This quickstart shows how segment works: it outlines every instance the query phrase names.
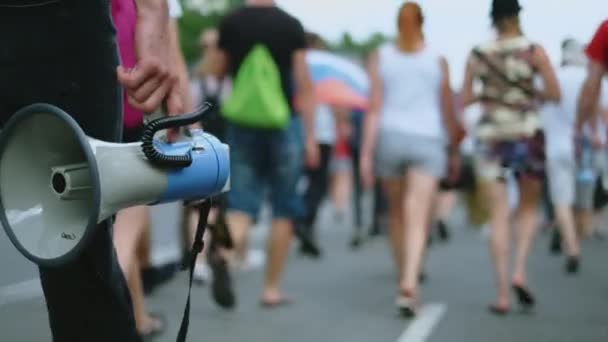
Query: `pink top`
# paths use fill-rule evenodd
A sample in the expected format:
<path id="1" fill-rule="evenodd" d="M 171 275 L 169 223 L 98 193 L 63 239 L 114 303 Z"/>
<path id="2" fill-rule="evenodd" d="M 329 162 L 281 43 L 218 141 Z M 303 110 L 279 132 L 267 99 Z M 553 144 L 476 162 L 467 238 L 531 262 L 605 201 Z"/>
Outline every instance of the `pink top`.
<path id="1" fill-rule="evenodd" d="M 135 0 L 111 0 L 111 8 L 112 16 L 117 32 L 117 39 L 121 61 L 121 65 L 127 68 L 131 68 L 135 66 L 136 62 L 135 43 L 135 29 L 137 14 L 136 9 Z M 123 126 L 126 128 L 133 128 L 142 124 L 143 120 L 143 116 L 142 112 L 136 109 L 128 103 L 127 92 L 123 90 Z"/>

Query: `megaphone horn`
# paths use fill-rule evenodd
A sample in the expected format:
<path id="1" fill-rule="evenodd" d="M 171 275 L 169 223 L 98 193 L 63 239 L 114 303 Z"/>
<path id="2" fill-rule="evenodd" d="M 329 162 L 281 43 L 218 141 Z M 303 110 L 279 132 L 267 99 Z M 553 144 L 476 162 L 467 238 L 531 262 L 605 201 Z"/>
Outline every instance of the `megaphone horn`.
<path id="1" fill-rule="evenodd" d="M 0 136 L 0 221 L 10 240 L 24 256 L 39 265 L 49 266 L 66 263 L 80 253 L 98 224 L 122 209 L 137 205 L 151 205 L 176 201 L 203 199 L 227 191 L 229 187 L 229 148 L 213 136 L 195 129 L 190 139 L 171 144 L 152 139 L 159 129 L 186 125 L 200 120 L 209 106 L 190 114 L 179 117 L 155 120 L 146 126 L 142 143 L 121 144 L 102 141 L 88 137 L 70 116 L 60 109 L 48 104 L 34 104 L 19 111 L 9 120 Z"/>

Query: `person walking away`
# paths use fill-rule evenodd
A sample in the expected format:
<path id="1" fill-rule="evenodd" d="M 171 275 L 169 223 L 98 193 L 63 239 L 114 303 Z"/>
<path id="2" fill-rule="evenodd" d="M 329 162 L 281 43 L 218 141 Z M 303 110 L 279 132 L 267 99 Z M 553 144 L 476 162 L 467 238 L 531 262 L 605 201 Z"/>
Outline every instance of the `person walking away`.
<path id="1" fill-rule="evenodd" d="M 510 255 L 510 241 L 509 226 L 510 212 L 506 180 L 511 174 L 517 178 L 519 196 L 517 212 L 518 216 L 517 222 L 518 228 L 516 261 L 512 281 L 512 286 L 521 305 L 526 308 L 533 307 L 535 298 L 527 286 L 526 268 L 529 252 L 538 224 L 538 208 L 544 171 L 544 140 L 538 106 L 538 102 L 560 102 L 560 90 L 552 67 L 544 49 L 526 38 L 522 33 L 519 17 L 521 8 L 517 0 L 493 0 L 491 16 L 497 35 L 495 39 L 474 48 L 467 62 L 462 93 L 464 105 L 481 102 L 483 109 L 483 116 L 476 128 L 476 136 L 478 143 L 476 154 L 476 169 L 480 177 L 485 180 L 491 219 L 491 234 L 490 243 L 497 281 L 497 299 L 489 308 L 494 314 L 506 314 L 510 307 L 508 270 Z M 543 87 L 540 91 L 534 88 L 534 77 L 541 76 Z M 482 85 L 480 94 L 474 94 L 473 87 L 475 79 L 479 79 Z"/>
<path id="2" fill-rule="evenodd" d="M 229 81 L 224 78 L 220 79 L 211 74 L 211 64 L 213 60 L 213 54 L 217 52 L 218 32 L 214 27 L 203 31 L 200 36 L 201 57 L 195 70 L 194 76 L 190 83 L 190 90 L 194 104 L 202 104 L 206 102 L 212 105 L 212 112 L 205 118 L 204 127 L 205 131 L 217 137 L 221 141 L 225 141 L 225 122 L 220 113 L 221 104 L 229 89 Z M 185 230 L 184 243 L 184 251 L 187 256 L 195 234 L 198 222 L 198 210 L 192 208 L 186 204 L 183 209 Z M 210 234 L 206 234 L 204 238 L 205 242 L 205 250 L 198 255 L 193 277 L 197 284 L 206 284 L 211 278 L 211 273 L 205 257 L 210 243 Z M 209 224 L 213 225 L 225 223 L 225 196 L 221 196 L 214 201 L 209 217 Z"/>
<path id="3" fill-rule="evenodd" d="M 458 153 L 454 153 L 455 161 L 461 165 L 454 165 L 459 168 L 457 174 L 452 173 L 447 175 L 439 181 L 438 194 L 434 204 L 433 217 L 433 222 L 431 222 L 430 230 L 428 240 L 431 245 L 435 231 L 441 241 L 445 242 L 449 241 L 451 235 L 448 223 L 451 213 L 458 199 L 458 191 L 465 190 L 470 183 L 470 175 L 464 164 L 460 164 L 460 162 L 467 159 L 462 157 L 462 145 Z M 455 114 L 463 131 L 462 135 L 465 135 L 463 117 L 463 112 L 460 103 L 459 97 L 456 93 L 452 92 L 454 109 Z M 449 176 L 453 176 L 451 180 Z"/>
<path id="4" fill-rule="evenodd" d="M 368 189 L 374 184 L 374 172 L 383 182 L 390 213 L 390 239 L 397 268 L 399 283 L 399 293 L 396 304 L 402 315 L 409 318 L 415 315 L 419 306 L 418 282 L 425 248 L 433 201 L 436 195 L 438 182 L 446 172 L 447 160 L 443 126 L 448 127 L 451 151 L 457 150 L 457 130 L 453 109 L 447 60 L 431 48 L 422 37 L 423 13 L 418 3 L 407 1 L 400 9 L 398 15 L 398 39 L 381 47 L 371 59 L 369 70 L 371 82 L 371 107 L 366 116 L 364 137 L 361 154 L 361 169 L 362 181 Z"/>
<path id="5" fill-rule="evenodd" d="M 315 137 L 319 147 L 320 157 L 318 167 L 311 169 L 307 167 L 304 173 L 307 185 L 303 194 L 304 210 L 302 217 L 297 220 L 296 227 L 296 235 L 300 242 L 300 246 L 299 250 L 302 254 L 313 258 L 317 258 L 321 257 L 322 253 L 314 227 L 317 218 L 317 214 L 322 201 L 327 195 L 329 188 L 329 172 L 331 157 L 332 157 L 336 140 L 336 116 L 343 113 L 325 104 L 318 104 L 316 108 L 315 117 Z M 316 34 L 312 33 L 307 33 L 307 45 L 310 50 L 320 50 L 325 49 L 325 45 L 321 38 Z"/>
<path id="6" fill-rule="evenodd" d="M 119 64 L 115 27 L 112 23 L 110 1 L 86 1 L 0 0 L 0 37 L 3 47 L 0 57 L 0 125 L 4 125 L 15 112 L 26 105 L 43 102 L 57 106 L 71 115 L 89 137 L 106 141 L 119 142 L 122 123 L 122 111 L 119 82 L 126 88 L 133 106 L 140 111 L 151 112 L 166 101 L 170 111 L 176 113 L 181 110 L 175 100 L 179 94 L 175 86 L 175 74 L 169 67 L 169 59 L 165 52 L 168 46 L 166 38 L 168 11 L 165 0 L 136 0 L 138 21 L 134 37 L 135 43 L 140 47 L 135 57 L 137 67 L 129 70 Z M 53 341 L 141 341 L 141 337 L 137 332 L 128 290 L 120 269 L 112 242 L 112 223 L 109 219 L 98 226 L 85 250 L 65 265 L 39 267 L 41 283 L 46 302 Z"/>
<path id="7" fill-rule="evenodd" d="M 583 129 L 586 123 L 592 123 L 598 121 L 598 116 L 601 110 L 597 110 L 600 105 L 600 97 L 602 92 L 603 78 L 608 72 L 608 20 L 605 20 L 597 29 L 591 41 L 587 46 L 585 51 L 589 61 L 586 78 L 582 89 L 578 99 L 576 129 L 575 133 L 578 137 L 583 135 Z"/>
<path id="8" fill-rule="evenodd" d="M 562 96 L 561 103 L 556 105 L 550 104 L 545 105 L 544 126 L 546 142 L 547 171 L 550 193 L 550 198 L 553 205 L 558 227 L 552 240 L 564 240 L 567 258 L 565 270 L 569 273 L 576 273 L 579 267 L 580 246 L 576 234 L 574 208 L 591 210 L 595 179 L 593 170 L 582 170 L 577 174 L 577 167 L 575 159 L 575 136 L 576 107 L 578 95 L 585 77 L 585 68 L 587 61 L 581 45 L 573 40 L 565 40 L 562 45 L 562 65 L 556 72 Z M 594 153 L 587 148 L 580 146 L 584 149 L 583 154 Z M 582 173 L 592 172 L 586 180 L 587 175 Z M 582 158 L 585 163 L 588 158 Z"/>
<path id="9" fill-rule="evenodd" d="M 219 34 L 217 29 L 213 28 L 201 32 L 200 43 L 202 49 L 201 58 L 197 67 L 195 77 L 190 83 L 191 93 L 193 97 L 193 103 L 201 104 L 208 103 L 212 105 L 211 111 L 203 122 L 204 130 L 215 136 L 222 141 L 225 141 L 226 123 L 221 114 L 221 105 L 230 91 L 230 81 L 227 77 L 219 78 L 212 74 L 212 65 L 215 55 L 218 51 L 218 40 Z M 202 285 L 211 279 L 211 296 L 215 303 L 224 309 L 232 309 L 236 303 L 230 284 L 230 279 L 227 270 L 221 270 L 212 274 L 206 256 L 217 253 L 217 249 L 223 247 L 227 248 L 231 247 L 232 241 L 226 222 L 226 195 L 221 195 L 213 199 L 208 221 L 209 225 L 208 233 L 204 237 L 205 245 L 204 250 L 197 258 L 193 277 L 196 283 Z M 185 235 L 183 240 L 185 243 L 184 250 L 186 258 L 195 235 L 200 213 L 186 202 L 183 209 Z M 263 259 L 258 261 L 251 257 L 251 253 L 247 253 L 247 257 L 244 262 L 246 267 L 255 267 L 263 264 Z"/>
<path id="10" fill-rule="evenodd" d="M 281 288 L 281 277 L 288 254 L 290 242 L 293 232 L 293 221 L 297 218 L 299 207 L 296 185 L 303 168 L 304 156 L 309 167 L 317 167 L 319 153 L 314 131 L 314 118 L 315 104 L 313 87 L 306 60 L 306 42 L 304 29 L 299 21 L 280 9 L 270 0 L 248 0 L 246 5 L 226 15 L 219 26 L 219 47 L 214 74 L 219 77 L 230 75 L 233 80 L 232 92 L 222 106 L 222 113 L 227 122 L 226 142 L 231 146 L 231 190 L 228 195 L 227 218 L 236 253 L 219 252 L 208 260 L 214 273 L 227 274 L 227 259 L 231 258 L 242 261 L 247 249 L 248 232 L 260 209 L 268 188 L 273 218 L 268 244 L 268 259 L 261 302 L 265 307 L 272 308 L 288 302 Z M 228 293 L 230 278 L 226 276 L 223 288 Z"/>

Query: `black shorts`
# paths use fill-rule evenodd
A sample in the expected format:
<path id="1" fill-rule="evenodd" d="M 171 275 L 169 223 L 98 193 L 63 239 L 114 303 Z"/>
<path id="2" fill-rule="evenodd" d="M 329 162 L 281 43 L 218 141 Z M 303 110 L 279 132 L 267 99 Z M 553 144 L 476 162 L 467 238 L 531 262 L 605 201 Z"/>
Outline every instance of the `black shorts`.
<path id="1" fill-rule="evenodd" d="M 63 0 L 59 1 L 37 0 L 0 0 L 0 116 L 0 127 L 19 109 L 29 104 L 41 102 L 53 104 L 70 114 L 90 137 L 118 143 L 122 121 L 121 98 L 115 70 L 119 60 L 115 40 L 115 31 L 110 14 L 110 0 Z M 68 264 L 56 267 L 39 267 L 40 277 L 46 301 L 53 341 L 124 341 L 128 342 L 141 340 L 136 331 L 128 289 L 117 260 L 112 239 L 111 220 L 100 225 L 81 255 Z M 31 6 L 25 7 L 14 7 L 25 3 Z"/>

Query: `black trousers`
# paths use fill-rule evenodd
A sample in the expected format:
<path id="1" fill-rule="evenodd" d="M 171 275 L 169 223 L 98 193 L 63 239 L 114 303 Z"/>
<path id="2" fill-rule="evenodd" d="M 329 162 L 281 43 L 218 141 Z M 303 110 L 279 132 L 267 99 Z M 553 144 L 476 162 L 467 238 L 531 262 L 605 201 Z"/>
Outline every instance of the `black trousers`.
<path id="1" fill-rule="evenodd" d="M 329 182 L 329 168 L 333 150 L 333 145 L 320 144 L 320 164 L 318 168 L 311 170 L 306 170 L 306 176 L 308 179 L 308 187 L 304 195 L 305 214 L 301 220 L 301 224 L 302 233 L 312 236 L 313 234 L 313 226 L 315 222 L 320 204 L 328 192 Z"/>
<path id="2" fill-rule="evenodd" d="M 32 103 L 43 102 L 58 106 L 72 116 L 89 136 L 108 141 L 119 141 L 122 123 L 121 97 L 115 70 L 119 60 L 115 40 L 115 32 L 110 13 L 110 0 L 0 0 L 0 126 L 4 124 L 17 110 Z M 135 326 L 128 289 L 117 260 L 112 240 L 111 221 L 101 223 L 84 252 L 71 263 L 56 267 L 40 267 L 39 272 L 48 310 L 51 331 L 55 342 L 102 341 L 140 342 Z"/>

